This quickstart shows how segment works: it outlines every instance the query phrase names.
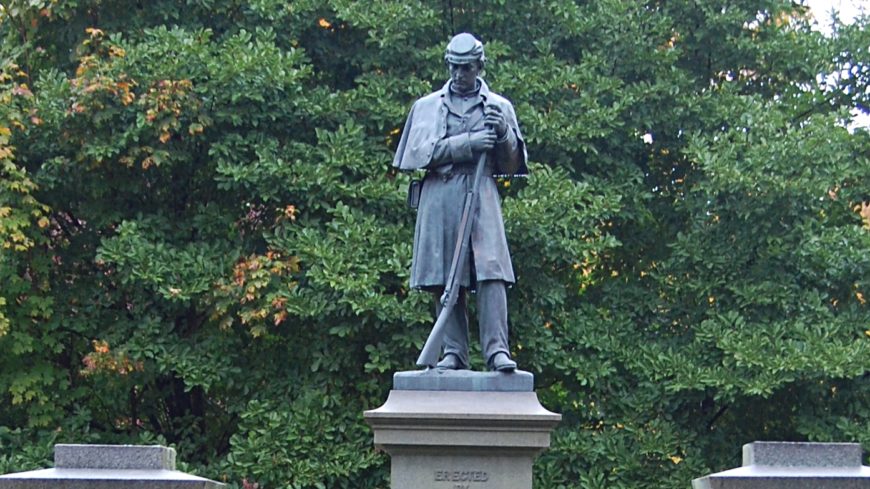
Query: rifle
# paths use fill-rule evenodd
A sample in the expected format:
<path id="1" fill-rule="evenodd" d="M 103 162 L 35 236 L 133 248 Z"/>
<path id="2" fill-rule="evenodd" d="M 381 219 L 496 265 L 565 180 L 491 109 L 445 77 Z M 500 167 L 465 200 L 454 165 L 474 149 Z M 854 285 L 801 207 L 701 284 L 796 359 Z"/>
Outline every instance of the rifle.
<path id="1" fill-rule="evenodd" d="M 479 186 L 486 165 L 487 153 L 485 150 L 479 157 L 476 168 L 472 187 L 466 193 L 463 210 L 459 226 L 459 230 L 450 269 L 440 301 L 443 307 L 416 362 L 417 366 L 435 367 L 443 342 L 444 329 L 446 325 L 448 317 L 455 305 L 460 292 L 460 278 L 464 275 L 470 244 L 471 227 L 475 208 L 478 203 Z"/>

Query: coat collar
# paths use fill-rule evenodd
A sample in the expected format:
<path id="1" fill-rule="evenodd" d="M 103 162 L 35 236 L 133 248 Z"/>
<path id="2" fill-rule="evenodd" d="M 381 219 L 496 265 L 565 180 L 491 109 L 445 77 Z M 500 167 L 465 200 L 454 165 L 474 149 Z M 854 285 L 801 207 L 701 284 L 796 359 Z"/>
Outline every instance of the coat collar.
<path id="1" fill-rule="evenodd" d="M 485 103 L 488 100 L 490 93 L 488 86 L 485 81 L 481 78 L 477 76 L 477 80 L 480 84 L 479 94 Z M 451 81 L 449 79 L 439 91 L 439 95 L 442 99 L 446 99 L 449 95 L 449 89 Z"/>

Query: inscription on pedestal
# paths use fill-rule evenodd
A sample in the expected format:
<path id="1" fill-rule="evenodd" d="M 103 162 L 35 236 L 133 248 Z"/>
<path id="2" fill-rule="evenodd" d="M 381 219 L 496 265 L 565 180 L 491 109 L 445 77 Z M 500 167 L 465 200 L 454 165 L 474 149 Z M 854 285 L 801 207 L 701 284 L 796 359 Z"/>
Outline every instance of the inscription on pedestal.
<path id="1" fill-rule="evenodd" d="M 466 489 L 470 486 L 467 483 L 473 482 L 482 483 L 489 480 L 489 474 L 484 471 L 456 471 L 438 470 L 434 472 L 434 480 L 437 482 L 462 482 L 467 484 L 459 484 L 453 485 L 454 489 Z"/>

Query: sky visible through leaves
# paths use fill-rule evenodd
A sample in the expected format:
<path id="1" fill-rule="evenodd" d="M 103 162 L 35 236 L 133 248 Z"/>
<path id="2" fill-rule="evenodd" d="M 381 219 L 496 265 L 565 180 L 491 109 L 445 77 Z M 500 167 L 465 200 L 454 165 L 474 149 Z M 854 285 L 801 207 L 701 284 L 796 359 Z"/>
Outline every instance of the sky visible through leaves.
<path id="1" fill-rule="evenodd" d="M 830 33 L 831 18 L 834 13 L 839 19 L 845 23 L 852 23 L 856 17 L 870 14 L 870 0 L 804 0 L 804 3 L 810 7 L 817 24 L 817 28 L 821 31 L 828 34 Z M 870 128 L 870 114 L 864 114 L 856 111 L 852 113 L 856 116 L 851 127 L 859 127 Z"/>

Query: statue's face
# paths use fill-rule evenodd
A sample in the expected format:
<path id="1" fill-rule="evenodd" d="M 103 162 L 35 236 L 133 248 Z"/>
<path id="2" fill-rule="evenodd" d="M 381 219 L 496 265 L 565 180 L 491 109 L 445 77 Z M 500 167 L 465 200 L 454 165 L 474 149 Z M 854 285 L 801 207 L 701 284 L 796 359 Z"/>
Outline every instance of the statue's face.
<path id="1" fill-rule="evenodd" d="M 474 89 L 476 84 L 476 79 L 480 72 L 480 62 L 476 62 L 458 64 L 456 63 L 448 63 L 448 68 L 452 82 L 452 88 L 458 92 L 468 92 Z"/>

